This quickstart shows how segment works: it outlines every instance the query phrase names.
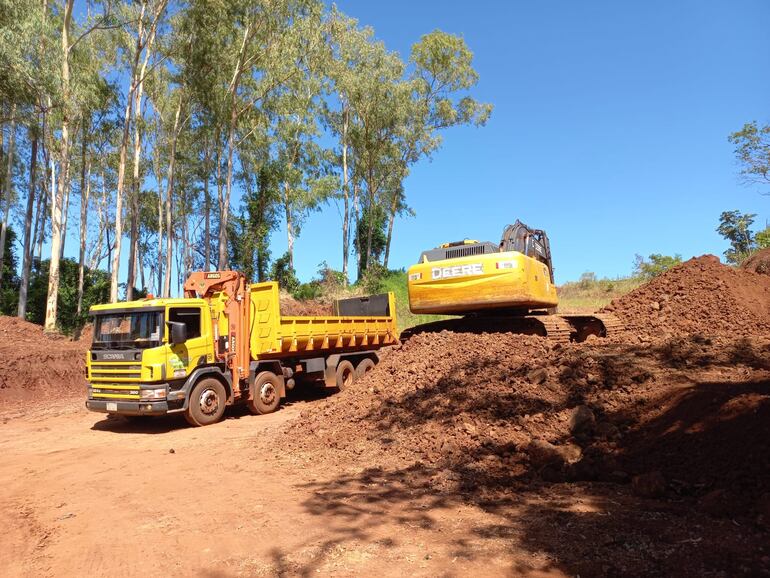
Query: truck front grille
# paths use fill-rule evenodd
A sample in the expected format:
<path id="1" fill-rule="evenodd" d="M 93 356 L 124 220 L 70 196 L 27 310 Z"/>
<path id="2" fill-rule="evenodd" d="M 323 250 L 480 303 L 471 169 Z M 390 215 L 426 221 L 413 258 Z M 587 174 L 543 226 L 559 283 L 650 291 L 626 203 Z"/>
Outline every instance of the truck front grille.
<path id="1" fill-rule="evenodd" d="M 90 371 L 90 380 L 95 382 L 102 381 L 136 381 L 140 380 L 141 374 L 141 364 L 131 363 L 109 362 L 102 362 L 92 361 Z"/>

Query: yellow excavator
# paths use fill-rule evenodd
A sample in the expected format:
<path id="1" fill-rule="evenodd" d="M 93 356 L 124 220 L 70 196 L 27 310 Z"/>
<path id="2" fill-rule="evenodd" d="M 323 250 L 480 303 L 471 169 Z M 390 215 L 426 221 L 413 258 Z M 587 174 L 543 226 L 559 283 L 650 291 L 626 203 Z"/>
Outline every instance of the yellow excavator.
<path id="1" fill-rule="evenodd" d="M 447 243 L 421 253 L 419 262 L 408 269 L 408 287 L 410 310 L 417 314 L 442 314 L 463 316 L 422 325 L 407 331 L 407 336 L 418 332 L 448 330 L 466 332 L 496 331 L 540 335 L 559 341 L 583 341 L 590 335 L 606 337 L 623 329 L 621 322 L 611 314 L 567 315 L 556 314 L 558 298 L 554 281 L 550 245 L 545 231 L 531 228 L 518 220 L 505 228 L 499 244 L 469 240 Z"/>

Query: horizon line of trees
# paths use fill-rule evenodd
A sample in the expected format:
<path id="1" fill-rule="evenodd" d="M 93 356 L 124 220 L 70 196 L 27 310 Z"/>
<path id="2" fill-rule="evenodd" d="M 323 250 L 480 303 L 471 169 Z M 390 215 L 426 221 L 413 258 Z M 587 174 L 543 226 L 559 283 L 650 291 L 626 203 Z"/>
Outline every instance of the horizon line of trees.
<path id="1" fill-rule="evenodd" d="M 396 217 L 411 214 L 404 182 L 413 166 L 440 148 L 443 130 L 459 125 L 484 126 L 493 108 L 469 95 L 479 80 L 463 38 L 438 30 L 422 35 L 405 60 L 375 38 L 373 30 L 318 0 L 141 0 L 133 2 L 54 0 L 0 0 L 0 290 L 6 306 L 15 293 L 15 315 L 30 318 L 31 282 L 46 277 L 45 329 L 55 330 L 63 302 L 61 278 L 70 271 L 63 254 L 70 234 L 79 237 L 76 293 L 68 296 L 78 317 L 87 309 L 89 285 L 105 288 L 98 271 L 106 268 L 109 300 L 131 299 L 150 291 L 166 297 L 192 269 L 237 268 L 256 280 L 265 280 L 276 267 L 268 246 L 271 232 L 285 227 L 288 250 L 279 265 L 293 270 L 295 241 L 310 215 L 326 203 L 337 202 L 342 218 L 339 232 L 344 280 L 375 265 L 387 268 Z"/>

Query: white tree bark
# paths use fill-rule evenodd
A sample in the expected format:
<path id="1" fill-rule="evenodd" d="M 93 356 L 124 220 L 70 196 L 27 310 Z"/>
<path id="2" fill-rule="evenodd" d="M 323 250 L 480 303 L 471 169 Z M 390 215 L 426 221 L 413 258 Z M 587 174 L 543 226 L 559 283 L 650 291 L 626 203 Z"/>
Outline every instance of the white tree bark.
<path id="1" fill-rule="evenodd" d="M 45 330 L 50 332 L 56 329 L 59 282 L 59 273 L 62 227 L 62 214 L 66 181 L 65 177 L 68 173 L 69 151 L 69 100 L 70 96 L 69 43 L 69 34 L 74 0 L 66 0 L 64 10 L 61 44 L 62 50 L 62 96 L 64 104 L 62 118 L 61 143 L 61 176 L 56 194 L 52 199 L 52 224 L 51 257 L 49 271 L 48 291 L 46 305 Z"/>

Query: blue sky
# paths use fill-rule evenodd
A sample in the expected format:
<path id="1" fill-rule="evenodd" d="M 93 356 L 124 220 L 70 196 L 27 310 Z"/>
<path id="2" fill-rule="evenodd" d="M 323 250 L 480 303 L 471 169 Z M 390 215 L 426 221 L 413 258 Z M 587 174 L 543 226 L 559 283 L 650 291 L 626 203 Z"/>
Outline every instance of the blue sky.
<path id="1" fill-rule="evenodd" d="M 550 233 L 557 283 L 578 278 L 585 270 L 612 277 L 630 273 L 635 254 L 680 253 L 686 258 L 707 253 L 721 254 L 727 246 L 714 230 L 723 209 L 758 213 L 756 228 L 770 218 L 770 198 L 761 195 L 761 188 L 741 184 L 728 135 L 750 120 L 770 122 L 770 34 L 770 3 L 759 1 L 556 1 L 478 2 L 394 0 L 383 2 L 344 0 L 337 3 L 342 11 L 375 29 L 376 36 L 407 59 L 411 44 L 434 28 L 462 35 L 473 52 L 480 81 L 473 96 L 496 107 L 486 128 L 455 128 L 444 132 L 444 144 L 431 161 L 420 162 L 406 181 L 406 195 L 417 216 L 396 221 L 390 267 L 409 267 L 423 249 L 465 237 L 498 241 L 504 225 L 518 218 Z M 340 215 L 334 205 L 311 216 L 295 246 L 299 278 L 309 280 L 322 260 L 341 269 Z M 271 248 L 276 257 L 286 248 L 285 231 L 275 232 Z"/>

